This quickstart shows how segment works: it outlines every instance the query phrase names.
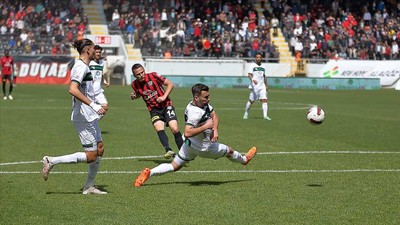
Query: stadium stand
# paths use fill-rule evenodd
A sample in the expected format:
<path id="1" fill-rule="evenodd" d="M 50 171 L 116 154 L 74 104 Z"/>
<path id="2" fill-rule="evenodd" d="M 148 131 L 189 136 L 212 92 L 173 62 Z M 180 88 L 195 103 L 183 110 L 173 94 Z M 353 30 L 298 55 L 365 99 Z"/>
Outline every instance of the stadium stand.
<path id="1" fill-rule="evenodd" d="M 78 0 L 60 1 L 42 1 L 38 0 L 22 1 L 16 1 L 4 0 L 0 5 L 0 27 L 1 37 L 0 41 L 1 51 L 1 55 L 5 49 L 10 49 L 12 54 L 51 54 L 55 55 L 60 54 L 70 54 L 70 41 L 86 32 L 88 21 Z"/>
<path id="2" fill-rule="evenodd" d="M 257 50 L 263 52 L 269 57 L 290 58 L 296 55 L 295 44 L 299 44 L 297 51 L 301 54 L 301 58 L 324 59 L 339 57 L 349 59 L 398 59 L 398 44 L 400 38 L 399 19 L 400 2 L 392 1 L 316 1 L 241 1 L 241 5 L 236 1 L 143 1 L 144 5 L 140 5 L 141 1 L 108 1 L 104 4 L 110 3 L 107 9 L 110 29 L 121 30 L 126 40 L 133 39 L 136 48 L 140 48 L 144 56 L 163 56 L 165 52 L 169 52 L 174 57 L 194 56 L 217 57 L 252 57 Z M 276 36 L 271 36 L 272 27 L 270 22 L 274 15 L 279 21 L 279 28 Z M 113 18 L 113 12 L 118 11 L 118 16 Z M 287 55 L 287 47 L 292 51 Z M 130 28 L 132 35 L 127 31 L 130 24 Z M 263 16 L 267 21 L 262 21 Z"/>
<path id="3" fill-rule="evenodd" d="M 8 47 L 12 54 L 71 54 L 70 41 L 86 34 L 113 34 L 122 35 L 130 59 L 145 57 L 210 57 L 214 58 L 233 57 L 253 57 L 256 52 L 262 52 L 268 61 L 293 61 L 296 56 L 316 61 L 333 58 L 386 60 L 399 59 L 400 21 L 400 2 L 394 0 L 338 1 L 312 0 L 308 1 L 294 0 L 240 0 L 206 1 L 184 0 L 112 0 L 95 1 L 85 0 L 51 1 L 32 0 L 18 1 L 4 0 L 0 5 L 0 49 L 1 53 Z M 274 29 L 276 22 L 272 20 L 277 18 L 277 30 Z"/>

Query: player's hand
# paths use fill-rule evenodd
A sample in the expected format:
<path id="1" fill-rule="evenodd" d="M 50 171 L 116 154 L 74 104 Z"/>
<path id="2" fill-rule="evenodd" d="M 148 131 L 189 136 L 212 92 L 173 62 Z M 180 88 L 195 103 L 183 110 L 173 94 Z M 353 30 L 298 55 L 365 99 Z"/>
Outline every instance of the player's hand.
<path id="1" fill-rule="evenodd" d="M 159 97 L 155 100 L 159 103 L 160 103 L 164 101 L 165 101 L 166 98 L 163 96 Z"/>
<path id="2" fill-rule="evenodd" d="M 130 96 L 132 100 L 135 100 L 137 96 L 136 97 L 136 92 L 131 92 Z"/>
<path id="3" fill-rule="evenodd" d="M 256 86 L 258 84 L 257 80 L 253 80 L 253 82 Z"/>
<path id="4" fill-rule="evenodd" d="M 103 82 L 106 86 L 107 87 L 111 86 L 110 85 L 110 83 L 108 83 L 105 79 Z"/>
<path id="5" fill-rule="evenodd" d="M 101 105 L 94 103 L 96 102 L 91 102 L 90 105 L 90 107 L 100 115 L 101 115 L 105 114 L 105 110 Z"/>
<path id="6" fill-rule="evenodd" d="M 204 124 L 203 127 L 204 125 L 206 129 L 212 129 L 214 125 L 214 123 L 212 119 L 213 118 L 209 118 Z"/>
<path id="7" fill-rule="evenodd" d="M 210 136 L 212 137 L 211 140 L 213 142 L 217 142 L 219 137 L 218 131 L 217 130 L 213 130 L 213 134 Z"/>

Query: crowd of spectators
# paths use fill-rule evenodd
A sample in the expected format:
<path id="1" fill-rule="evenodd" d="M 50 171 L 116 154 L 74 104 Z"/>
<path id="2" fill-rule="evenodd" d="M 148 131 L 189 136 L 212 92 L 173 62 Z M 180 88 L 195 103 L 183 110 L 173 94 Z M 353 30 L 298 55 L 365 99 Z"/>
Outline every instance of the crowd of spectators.
<path id="1" fill-rule="evenodd" d="M 280 25 L 285 36 L 290 45 L 293 54 L 300 54 L 304 58 L 320 58 L 324 59 L 337 58 L 347 59 L 394 60 L 399 59 L 400 31 L 400 2 L 391 0 L 385 1 L 381 0 L 363 1 L 321 1 L 313 0 L 306 4 L 300 4 L 300 1 L 291 1 L 291 5 L 286 1 L 272 1 L 272 7 L 274 15 L 280 19 Z"/>
<path id="2" fill-rule="evenodd" d="M 118 0 L 104 0 L 104 8 L 106 17 L 109 22 L 109 30 L 121 30 L 127 41 L 136 47 L 141 49 L 142 55 L 146 56 L 181 57 L 185 56 L 196 57 L 254 57 L 256 52 L 263 52 L 269 57 L 278 57 L 278 52 L 275 45 L 271 41 L 269 33 L 268 21 L 262 16 L 259 21 L 257 13 L 252 1 L 248 0 L 205 1 L 187 0 L 142 0 L 138 1 Z"/>
<path id="3" fill-rule="evenodd" d="M 50 54 L 54 55 L 59 54 L 70 54 L 70 43 L 76 38 L 81 38 L 85 34 L 88 21 L 83 11 L 79 0 L 52 1 L 46 0 L 28 0 L 22 1 L 2 0 L 0 4 L 0 50 L 2 54 L 5 49 L 9 49 L 11 54 Z"/>
<path id="4" fill-rule="evenodd" d="M 332 58 L 357 59 L 399 59 L 400 21 L 400 3 L 394 0 L 342 1 L 312 0 L 308 1 L 296 0 L 269 0 L 271 8 L 258 16 L 253 0 L 232 0 L 210 1 L 180 0 L 104 0 L 104 8 L 110 30 L 117 30 L 122 31 L 126 41 L 141 49 L 143 56 L 155 56 L 178 57 L 182 56 L 201 57 L 254 57 L 255 52 L 262 52 L 266 58 L 279 58 L 279 52 L 271 39 L 270 29 L 280 27 L 293 53 L 305 58 L 327 59 Z M 260 1 L 264 7 L 266 1 Z"/>
<path id="5" fill-rule="evenodd" d="M 279 59 L 279 51 L 271 39 L 279 27 L 286 39 L 293 54 L 302 58 L 325 59 L 335 58 L 352 59 L 374 59 L 378 60 L 399 59 L 400 31 L 400 2 L 395 0 L 369 0 L 365 1 L 319 0 L 269 0 L 270 9 L 258 14 L 253 0 L 222 0 L 218 1 L 176 0 L 103 0 L 104 9 L 110 32 L 120 32 L 127 42 L 133 44 L 135 48 L 140 48 L 143 56 L 168 57 L 254 57 L 256 52 L 260 52 L 268 59 Z M 47 0 L 31 0 L 17 1 L 5 0 L 0 3 L 0 53 L 9 48 L 12 54 L 69 54 L 69 44 L 73 39 L 82 37 L 87 31 L 88 20 L 78 0 L 51 1 Z M 264 7 L 267 1 L 260 1 Z M 270 28 L 274 29 L 270 35 Z"/>

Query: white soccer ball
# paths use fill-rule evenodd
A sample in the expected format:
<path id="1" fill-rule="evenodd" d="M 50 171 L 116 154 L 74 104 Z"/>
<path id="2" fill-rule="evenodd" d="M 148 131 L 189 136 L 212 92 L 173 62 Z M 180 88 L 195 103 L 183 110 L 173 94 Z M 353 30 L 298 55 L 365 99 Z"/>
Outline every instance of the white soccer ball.
<path id="1" fill-rule="evenodd" d="M 318 125 L 322 123 L 324 121 L 325 117 L 325 113 L 323 109 L 321 107 L 317 106 L 314 106 L 310 108 L 307 113 L 307 119 L 310 123 L 314 125 Z"/>

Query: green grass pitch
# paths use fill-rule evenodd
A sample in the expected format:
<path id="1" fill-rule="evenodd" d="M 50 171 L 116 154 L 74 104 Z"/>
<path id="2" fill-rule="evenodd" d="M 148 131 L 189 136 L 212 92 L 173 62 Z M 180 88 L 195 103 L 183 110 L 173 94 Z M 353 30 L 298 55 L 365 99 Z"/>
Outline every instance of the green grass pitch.
<path id="1" fill-rule="evenodd" d="M 41 176 L 41 160 L 44 155 L 61 155 L 81 151 L 79 140 L 70 121 L 71 101 L 67 86 L 25 85 L 21 84 L 14 88 L 14 100 L 0 100 L 0 224 L 202 224 L 306 224 L 400 224 L 400 92 L 390 89 L 371 91 L 289 90 L 271 89 L 269 95 L 269 114 L 273 121 L 262 120 L 261 104 L 256 102 L 250 112 L 248 121 L 242 118 L 249 91 L 245 89 L 211 89 L 211 103 L 220 117 L 219 140 L 243 153 L 254 145 L 258 147 L 259 155 L 247 166 L 235 164 L 224 158 L 216 160 L 198 158 L 178 172 L 150 178 L 146 184 L 138 189 L 131 184 L 144 167 L 153 167 L 168 160 L 163 159 L 163 149 L 151 124 L 148 112 L 142 100 L 130 101 L 130 86 L 115 86 L 105 89 L 110 105 L 110 111 L 100 122 L 105 148 L 105 154 L 96 180 L 99 187 L 109 192 L 107 196 L 85 196 L 80 193 L 86 178 L 87 164 L 57 165 L 45 183 Z M 172 95 L 182 131 L 184 126 L 183 112 L 186 105 L 191 99 L 190 88 L 174 88 Z M 312 105 L 319 105 L 325 110 L 326 118 L 323 124 L 315 127 L 306 121 L 306 110 Z M 167 131 L 172 146 L 176 149 L 171 133 Z"/>

